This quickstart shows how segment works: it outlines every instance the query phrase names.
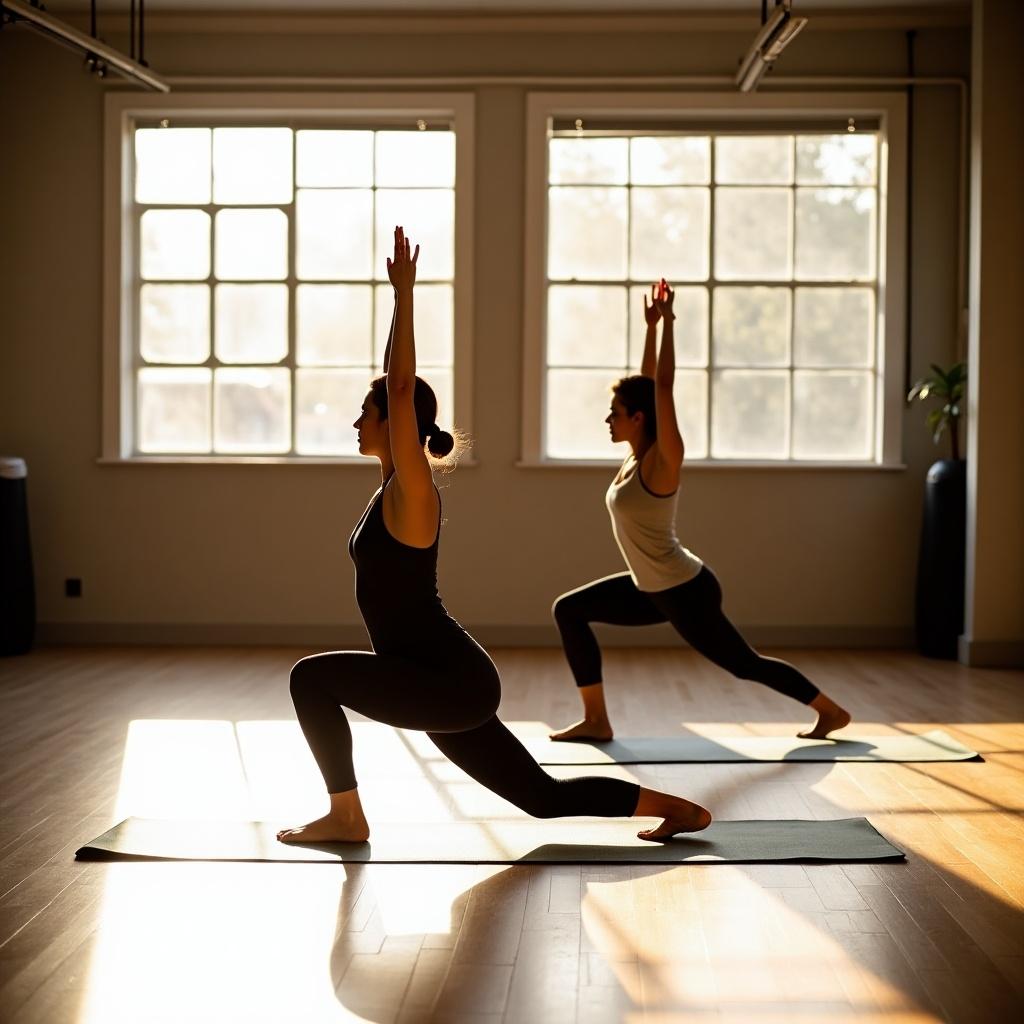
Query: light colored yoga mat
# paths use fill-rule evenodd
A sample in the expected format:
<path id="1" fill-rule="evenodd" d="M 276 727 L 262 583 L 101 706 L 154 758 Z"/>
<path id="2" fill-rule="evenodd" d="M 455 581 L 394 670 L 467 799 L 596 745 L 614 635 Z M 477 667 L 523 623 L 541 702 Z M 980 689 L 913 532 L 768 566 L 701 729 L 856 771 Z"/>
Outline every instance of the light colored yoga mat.
<path id="1" fill-rule="evenodd" d="M 636 838 L 637 823 L 624 821 L 506 821 L 423 824 L 385 824 L 376 826 L 369 844 L 288 845 L 276 841 L 277 824 L 262 822 L 193 821 L 128 818 L 75 853 L 78 860 L 182 860 L 395 863 L 693 863 L 806 861 L 833 862 L 903 860 L 903 853 L 884 839 L 866 819 L 717 821 L 700 834 L 676 837 L 665 843 L 649 843 Z"/>
<path id="2" fill-rule="evenodd" d="M 923 762 L 981 760 L 978 753 L 964 746 L 940 729 L 924 733 L 853 737 L 836 740 L 805 740 L 794 737 L 746 736 L 709 738 L 691 735 L 660 738 L 617 738 L 605 743 L 577 742 L 555 742 L 522 734 L 518 735 L 539 763 L 546 765 L 597 765 L 620 764 L 781 762 Z"/>

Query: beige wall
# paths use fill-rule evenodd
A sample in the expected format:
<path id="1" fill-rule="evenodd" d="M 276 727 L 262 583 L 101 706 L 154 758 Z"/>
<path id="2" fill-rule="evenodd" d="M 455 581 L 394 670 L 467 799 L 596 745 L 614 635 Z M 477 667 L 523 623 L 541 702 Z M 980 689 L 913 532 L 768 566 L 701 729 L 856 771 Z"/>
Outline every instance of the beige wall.
<path id="1" fill-rule="evenodd" d="M 376 481 L 371 467 L 97 466 L 100 438 L 102 85 L 86 76 L 77 57 L 23 30 L 0 33 L 0 198 L 0 282 L 0 449 L 27 458 L 40 619 L 47 635 L 172 637 L 156 627 L 262 625 L 262 638 L 299 637 L 283 628 L 358 624 L 345 540 Z M 518 469 L 525 89 L 481 86 L 476 95 L 476 256 L 475 431 L 479 465 L 456 472 L 447 491 L 440 582 L 451 612 L 492 640 L 551 640 L 549 605 L 559 592 L 621 567 L 602 503 L 606 469 Z M 831 642 L 896 642 L 910 633 L 923 475 L 936 453 L 916 409 L 904 416 L 906 471 L 696 469 L 684 475 L 680 534 L 720 574 L 732 617 L 762 639 Z M 152 35 L 146 49 L 152 67 L 169 74 L 677 74 L 729 72 L 747 41 L 746 34 L 534 33 L 455 35 Z M 955 358 L 957 111 L 955 90 L 919 91 L 914 107 L 913 372 Z M 817 32 L 811 27 L 784 57 L 786 74 L 903 74 L 906 67 L 903 31 Z M 918 33 L 918 73 L 967 75 L 970 39 L 955 27 Z M 63 579 L 82 577 L 84 598 L 64 599 Z M 209 637 L 254 636 L 211 631 Z"/>
<path id="2" fill-rule="evenodd" d="M 960 659 L 973 664 L 1024 663 L 1024 421 L 1018 413 L 1024 372 L 1024 299 L 1021 248 L 1024 237 L 1024 122 L 1019 99 L 1024 93 L 1024 72 L 1017 49 L 1024 34 L 1024 7 L 1016 0 L 975 0 L 972 75 L 972 163 L 970 292 L 971 296 L 969 397 L 971 417 L 968 451 L 967 601 Z"/>

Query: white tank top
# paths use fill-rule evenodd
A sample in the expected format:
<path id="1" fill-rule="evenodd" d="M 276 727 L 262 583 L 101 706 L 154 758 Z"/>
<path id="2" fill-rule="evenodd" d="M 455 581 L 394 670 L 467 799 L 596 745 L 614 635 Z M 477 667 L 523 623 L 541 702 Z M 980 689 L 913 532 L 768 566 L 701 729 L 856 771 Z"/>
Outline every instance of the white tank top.
<path id="1" fill-rule="evenodd" d="M 629 454 L 606 493 L 606 504 L 610 514 L 614 535 L 634 583 L 640 591 L 659 592 L 689 581 L 696 577 L 704 565 L 700 559 L 680 544 L 675 525 L 678 489 L 670 495 L 659 496 L 647 489 L 640 476 L 640 467 L 634 455 Z"/>

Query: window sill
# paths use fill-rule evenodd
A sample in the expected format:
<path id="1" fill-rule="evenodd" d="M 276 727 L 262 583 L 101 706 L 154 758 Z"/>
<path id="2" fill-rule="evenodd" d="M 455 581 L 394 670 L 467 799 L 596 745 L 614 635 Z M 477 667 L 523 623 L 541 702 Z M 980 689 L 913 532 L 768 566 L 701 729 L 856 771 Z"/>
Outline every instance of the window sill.
<path id="1" fill-rule="evenodd" d="M 282 456 L 172 455 L 141 455 L 118 457 L 98 457 L 95 464 L 106 466 L 208 466 L 315 466 L 376 468 L 371 458 L 359 456 L 319 457 Z M 480 464 L 475 460 L 465 457 L 458 460 L 457 468 L 471 468 Z"/>
<path id="2" fill-rule="evenodd" d="M 884 464 L 872 462 L 840 462 L 745 460 L 690 460 L 683 465 L 686 471 L 772 470 L 789 472 L 800 471 L 830 471 L 880 472 L 903 471 L 909 467 L 903 463 Z M 522 459 L 515 463 L 516 468 L 527 469 L 600 469 L 606 471 L 620 466 L 619 460 Z"/>

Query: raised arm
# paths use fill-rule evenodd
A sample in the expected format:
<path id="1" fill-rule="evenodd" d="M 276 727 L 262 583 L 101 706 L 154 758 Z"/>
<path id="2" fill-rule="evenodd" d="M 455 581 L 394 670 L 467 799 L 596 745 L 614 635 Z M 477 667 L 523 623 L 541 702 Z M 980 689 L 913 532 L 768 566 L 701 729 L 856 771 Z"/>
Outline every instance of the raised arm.
<path id="1" fill-rule="evenodd" d="M 656 326 L 661 315 L 657 307 L 658 284 L 651 284 L 651 299 L 649 304 L 646 292 L 644 296 L 644 315 L 646 326 L 645 340 L 640 372 L 642 376 L 654 378 L 656 368 Z"/>
<path id="2" fill-rule="evenodd" d="M 655 397 L 657 432 L 657 460 L 666 471 L 676 471 L 681 464 L 684 456 L 684 445 L 677 421 L 674 403 L 675 354 L 674 349 L 674 324 L 675 316 L 673 312 L 674 292 L 662 279 L 655 302 L 662 318 L 662 335 L 655 373 Z"/>
<path id="3" fill-rule="evenodd" d="M 383 372 L 386 374 L 389 368 L 390 354 L 394 337 L 397 314 L 397 298 L 393 310 L 393 314 L 383 359 Z"/>
<path id="4" fill-rule="evenodd" d="M 395 229 L 394 256 L 387 264 L 389 277 L 395 289 L 395 310 L 391 340 L 385 356 L 387 372 L 388 414 L 391 454 L 395 469 L 398 505 L 418 506 L 425 497 L 430 497 L 430 507 L 435 506 L 431 472 L 417 424 L 414 402 L 416 368 L 413 323 L 413 295 L 419 246 L 410 255 L 410 244 L 400 226 Z M 406 511 L 414 516 L 418 508 L 401 508 L 398 512 L 404 520 Z"/>

